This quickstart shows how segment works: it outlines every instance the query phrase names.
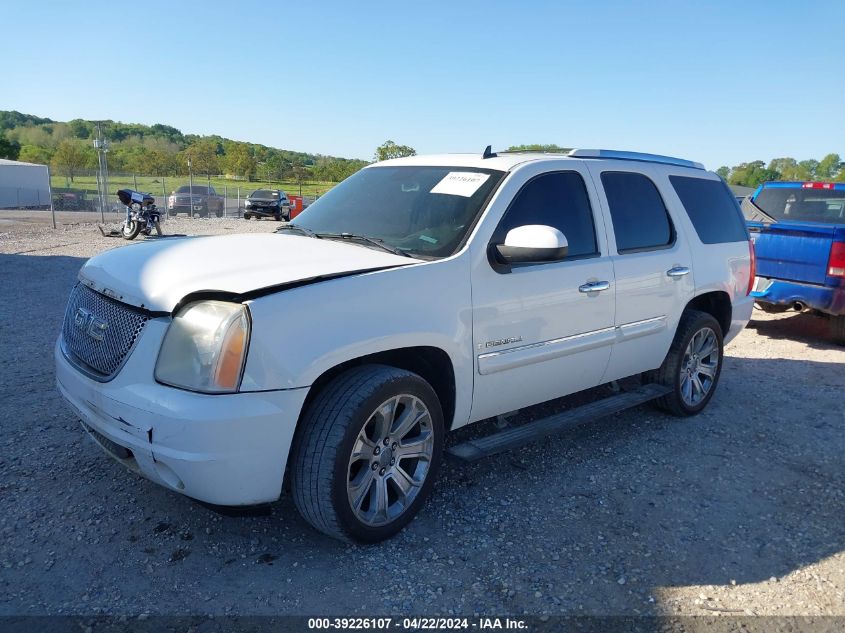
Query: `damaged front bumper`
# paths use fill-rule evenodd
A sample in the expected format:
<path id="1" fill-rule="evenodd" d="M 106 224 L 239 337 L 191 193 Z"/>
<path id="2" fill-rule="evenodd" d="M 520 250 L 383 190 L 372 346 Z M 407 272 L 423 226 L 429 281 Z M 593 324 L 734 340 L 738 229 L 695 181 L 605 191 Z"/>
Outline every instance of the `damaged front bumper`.
<path id="1" fill-rule="evenodd" d="M 158 346 L 167 323 L 152 319 L 148 324 L 136 347 L 116 377 L 107 383 L 88 378 L 66 359 L 57 342 L 55 350 L 57 388 L 78 416 L 93 439 L 114 458 L 132 470 L 161 485 L 204 502 L 217 505 L 250 505 L 274 501 L 280 497 L 285 467 L 297 420 L 308 389 L 213 395 L 199 394 L 158 384 L 152 379 Z"/>

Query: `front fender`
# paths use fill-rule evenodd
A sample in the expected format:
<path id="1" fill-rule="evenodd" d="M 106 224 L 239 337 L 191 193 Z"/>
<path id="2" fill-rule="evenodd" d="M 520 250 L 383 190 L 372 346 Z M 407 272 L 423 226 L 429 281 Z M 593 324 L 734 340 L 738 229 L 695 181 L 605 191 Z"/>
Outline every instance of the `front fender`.
<path id="1" fill-rule="evenodd" d="M 456 421 L 465 410 L 468 416 L 473 382 L 471 289 L 467 258 L 455 258 L 354 275 L 281 291 L 248 302 L 252 320 L 252 334 L 241 388 L 243 392 L 308 387 L 323 373 L 345 362 L 375 353 L 409 347 L 424 346 L 440 348 L 449 356 L 455 371 L 456 387 Z"/>

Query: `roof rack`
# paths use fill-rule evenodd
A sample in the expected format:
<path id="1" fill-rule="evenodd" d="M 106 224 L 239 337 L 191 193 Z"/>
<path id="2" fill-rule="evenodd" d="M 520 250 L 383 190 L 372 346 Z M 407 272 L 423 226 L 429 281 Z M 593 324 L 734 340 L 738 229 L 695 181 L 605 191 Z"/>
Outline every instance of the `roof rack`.
<path id="1" fill-rule="evenodd" d="M 580 158 L 609 158 L 623 160 L 631 160 L 658 163 L 705 170 L 703 164 L 696 162 L 669 156 L 620 150 L 596 149 L 573 149 L 567 155 L 571 157 Z"/>

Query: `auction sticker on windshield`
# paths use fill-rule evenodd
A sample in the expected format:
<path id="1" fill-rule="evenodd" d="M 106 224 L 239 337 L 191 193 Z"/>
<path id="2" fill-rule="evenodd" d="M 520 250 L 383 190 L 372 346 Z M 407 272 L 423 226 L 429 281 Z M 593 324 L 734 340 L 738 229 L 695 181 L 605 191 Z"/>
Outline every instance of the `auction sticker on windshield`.
<path id="1" fill-rule="evenodd" d="M 430 193 L 440 194 L 455 195 L 466 197 L 472 196 L 485 182 L 489 178 L 489 174 L 473 172 L 449 172 L 446 176 L 431 189 Z"/>

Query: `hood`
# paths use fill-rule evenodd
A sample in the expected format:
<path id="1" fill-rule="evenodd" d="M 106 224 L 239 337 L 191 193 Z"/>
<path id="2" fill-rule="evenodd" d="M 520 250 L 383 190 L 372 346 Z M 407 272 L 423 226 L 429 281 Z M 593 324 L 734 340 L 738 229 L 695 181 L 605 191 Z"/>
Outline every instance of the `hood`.
<path id="1" fill-rule="evenodd" d="M 269 287 L 329 276 L 348 274 L 416 263 L 420 261 L 355 244 L 288 234 L 237 234 L 222 236 L 175 238 L 160 238 L 107 251 L 92 258 L 79 271 L 80 280 L 87 285 L 125 303 L 157 312 L 170 312 L 186 295 L 205 291 L 243 294 Z"/>

